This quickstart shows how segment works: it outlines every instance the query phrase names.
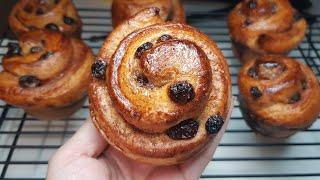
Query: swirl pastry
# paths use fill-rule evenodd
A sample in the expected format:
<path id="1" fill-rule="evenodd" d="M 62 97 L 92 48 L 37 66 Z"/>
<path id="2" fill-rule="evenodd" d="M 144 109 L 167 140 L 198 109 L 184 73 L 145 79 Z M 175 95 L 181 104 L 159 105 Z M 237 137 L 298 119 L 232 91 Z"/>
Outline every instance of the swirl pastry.
<path id="1" fill-rule="evenodd" d="M 156 7 L 160 9 L 160 14 L 161 18 L 165 21 L 170 21 L 183 23 L 185 22 L 185 18 L 184 9 L 180 1 L 181 0 L 113 0 L 112 7 L 112 19 L 113 27 L 114 27 L 118 26 L 121 22 L 128 19 L 135 14 L 144 9 L 151 7 Z"/>
<path id="2" fill-rule="evenodd" d="M 231 12 L 228 18 L 228 24 L 231 38 L 233 42 L 234 53 L 239 57 L 241 61 L 245 61 L 245 60 L 260 54 L 286 54 L 291 50 L 298 46 L 304 37 L 307 27 L 307 23 L 291 5 L 288 0 L 244 0 L 235 7 Z"/>
<path id="3" fill-rule="evenodd" d="M 238 83 L 241 96 L 240 101 L 240 106 L 247 124 L 254 130 L 262 134 L 263 135 L 275 137 L 287 137 L 300 130 L 303 130 L 307 128 L 316 120 L 320 110 L 320 88 L 318 80 L 309 67 L 289 57 L 266 55 L 255 59 L 252 59 L 246 63 L 244 65 L 240 71 Z"/>
<path id="4" fill-rule="evenodd" d="M 129 157 L 141 161 L 156 164 L 176 164 L 202 151 L 224 124 L 225 119 L 230 109 L 231 98 L 230 77 L 225 59 L 215 43 L 206 35 L 187 25 L 171 23 L 164 23 L 157 8 L 151 8 L 143 11 L 118 26 L 109 36 L 101 49 L 97 61 L 92 65 L 93 75 L 93 80 L 89 87 L 90 110 L 92 119 L 97 128 L 109 143 Z"/>
<path id="5" fill-rule="evenodd" d="M 11 28 L 15 35 L 19 37 L 23 33 L 36 29 L 47 29 L 55 31 L 59 31 L 67 35 L 71 35 L 76 37 L 80 37 L 81 33 L 82 23 L 75 7 L 71 0 L 19 0 L 12 10 L 9 17 L 9 24 Z"/>
<path id="6" fill-rule="evenodd" d="M 10 104 L 23 108 L 27 113 L 40 119 L 56 119 L 66 117 L 70 115 L 82 105 L 90 79 L 90 68 L 93 61 L 93 55 L 90 49 L 79 39 L 66 37 L 60 33 L 51 31 L 39 30 L 24 33 L 19 39 L 19 43 L 9 43 L 7 55 L 3 59 L 3 70 L 0 74 L 0 98 Z"/>

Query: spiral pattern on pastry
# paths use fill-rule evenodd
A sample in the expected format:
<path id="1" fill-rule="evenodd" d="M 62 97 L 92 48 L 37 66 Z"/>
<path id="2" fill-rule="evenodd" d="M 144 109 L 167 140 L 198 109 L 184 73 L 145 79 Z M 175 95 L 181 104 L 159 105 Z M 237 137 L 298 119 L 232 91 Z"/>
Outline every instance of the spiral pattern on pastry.
<path id="1" fill-rule="evenodd" d="M 307 24 L 304 18 L 300 16 L 298 12 L 293 8 L 288 0 L 244 0 L 233 9 L 229 15 L 228 20 L 228 25 L 231 38 L 233 40 L 238 56 L 245 56 L 249 53 L 266 54 L 285 54 L 296 47 L 297 47 L 304 37 L 307 28 Z"/>
<path id="2" fill-rule="evenodd" d="M 10 14 L 9 19 L 9 24 L 11 29 L 18 38 L 23 33 L 37 29 L 47 29 L 55 31 L 59 31 L 67 35 L 71 35 L 76 37 L 80 37 L 82 29 L 82 23 L 75 7 L 71 0 L 19 0 L 13 8 Z"/>
<path id="3" fill-rule="evenodd" d="M 144 9 L 152 7 L 156 7 L 160 9 L 160 14 L 161 18 L 165 21 L 169 21 L 182 23 L 186 22 L 185 17 L 184 9 L 180 0 L 113 0 L 112 7 L 112 19 L 113 27 L 115 27 L 125 20 L 129 19 L 132 16 Z"/>
<path id="4" fill-rule="evenodd" d="M 28 32 L 20 36 L 19 43 L 9 43 L 9 49 L 7 54 L 3 59 L 3 70 L 0 74 L 0 98 L 8 103 L 31 111 L 34 110 L 57 109 L 70 106 L 84 98 L 90 79 L 90 71 L 93 60 L 93 55 L 91 49 L 87 46 L 79 39 L 67 37 L 57 32 L 41 30 Z"/>
<path id="5" fill-rule="evenodd" d="M 241 108 L 248 125 L 258 132 L 266 136 L 281 137 L 286 137 L 300 130 L 307 128 L 316 120 L 320 110 L 320 88 L 318 80 L 310 68 L 300 62 L 288 57 L 267 55 L 248 61 L 242 68 L 239 74 L 239 88 L 241 96 L 240 100 Z"/>
<path id="6" fill-rule="evenodd" d="M 230 76 L 226 62 L 221 52 L 213 41 L 206 35 L 187 25 L 171 23 L 164 23 L 160 16 L 158 8 L 150 8 L 139 13 L 131 19 L 118 26 L 109 36 L 100 51 L 98 59 L 93 66 L 93 70 L 95 77 L 90 85 L 89 91 L 90 109 L 92 119 L 97 128 L 108 142 L 128 156 L 134 159 L 155 164 L 175 164 L 183 161 L 201 151 L 221 128 L 230 108 L 231 99 Z M 105 71 L 101 71 L 102 67 L 106 67 Z"/>

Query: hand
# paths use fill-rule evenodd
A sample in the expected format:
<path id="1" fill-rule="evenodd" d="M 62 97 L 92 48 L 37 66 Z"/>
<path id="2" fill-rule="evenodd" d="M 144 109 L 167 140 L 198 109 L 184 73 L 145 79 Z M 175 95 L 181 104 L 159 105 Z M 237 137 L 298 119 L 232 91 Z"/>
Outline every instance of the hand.
<path id="1" fill-rule="evenodd" d="M 85 121 L 85 123 L 71 139 L 62 146 L 50 160 L 48 169 L 47 178 L 49 180 L 65 180 L 69 179 L 82 180 L 93 180 L 116 179 L 173 179 L 177 180 L 194 179 L 198 179 L 208 163 L 212 158 L 214 152 L 220 141 L 229 121 L 229 117 L 220 131 L 215 138 L 213 143 L 209 145 L 207 149 L 198 156 L 190 159 L 186 162 L 182 164 L 170 166 L 157 166 L 138 162 L 130 159 L 114 148 L 110 146 L 108 146 L 106 142 L 96 129 L 90 120 Z"/>

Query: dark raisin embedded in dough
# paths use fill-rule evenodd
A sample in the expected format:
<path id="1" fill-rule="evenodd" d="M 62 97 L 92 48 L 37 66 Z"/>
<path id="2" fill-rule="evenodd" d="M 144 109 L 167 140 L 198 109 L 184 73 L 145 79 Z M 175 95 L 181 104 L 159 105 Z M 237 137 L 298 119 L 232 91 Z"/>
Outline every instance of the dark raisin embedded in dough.
<path id="1" fill-rule="evenodd" d="M 47 59 L 55 53 L 49 52 L 45 52 L 47 53 L 42 54 L 40 58 L 40 60 L 46 60 Z"/>
<path id="2" fill-rule="evenodd" d="M 92 72 L 92 76 L 98 79 L 103 79 L 105 78 L 106 70 L 107 65 L 105 61 L 101 60 L 99 60 L 93 63 L 91 68 Z"/>
<path id="3" fill-rule="evenodd" d="M 138 76 L 137 74 L 137 80 L 140 86 L 144 86 L 148 84 L 149 82 L 148 78 L 143 74 L 139 74 Z"/>
<path id="4" fill-rule="evenodd" d="M 253 23 L 252 20 L 248 19 L 247 18 L 244 22 L 243 27 L 245 27 L 249 26 Z"/>
<path id="5" fill-rule="evenodd" d="M 141 46 L 137 48 L 135 55 L 136 58 L 141 58 L 142 54 L 146 51 L 152 48 L 153 44 L 151 42 L 147 42 L 141 45 Z"/>
<path id="6" fill-rule="evenodd" d="M 307 88 L 307 82 L 305 81 L 301 81 L 301 86 L 303 90 L 306 90 Z"/>
<path id="7" fill-rule="evenodd" d="M 253 78 L 257 78 L 257 71 L 255 67 L 251 67 L 250 69 L 249 67 L 248 74 L 249 76 Z"/>
<path id="8" fill-rule="evenodd" d="M 42 47 L 38 46 L 34 46 L 36 47 L 32 47 L 30 50 L 30 53 L 38 53 L 42 51 Z"/>
<path id="9" fill-rule="evenodd" d="M 28 13 L 32 13 L 33 9 L 33 7 L 29 5 L 27 5 L 24 7 L 24 11 Z"/>
<path id="10" fill-rule="evenodd" d="M 19 83 L 20 87 L 25 88 L 33 88 L 38 87 L 41 83 L 41 81 L 36 77 L 34 76 L 26 75 L 19 78 Z"/>
<path id="11" fill-rule="evenodd" d="M 176 125 L 177 126 L 171 127 L 171 128 L 167 130 L 167 134 L 171 139 L 178 140 L 190 139 L 196 136 L 197 132 L 198 132 L 199 124 L 196 120 L 192 119 L 188 119 L 188 120 L 183 121 Z"/>
<path id="12" fill-rule="evenodd" d="M 43 15 L 44 14 L 44 10 L 40 8 L 39 7 L 36 11 L 36 15 Z"/>
<path id="13" fill-rule="evenodd" d="M 278 9 L 277 3 L 276 5 L 275 2 L 272 6 L 271 12 L 274 13 L 276 13 Z"/>
<path id="14" fill-rule="evenodd" d="M 207 121 L 205 125 L 206 131 L 210 134 L 215 134 L 219 132 L 222 127 L 224 123 L 224 120 L 222 116 L 220 115 L 212 115 L 214 116 L 210 116 Z"/>
<path id="15" fill-rule="evenodd" d="M 65 24 L 70 25 L 74 24 L 75 20 L 74 19 L 70 17 L 64 16 L 63 20 Z"/>
<path id="16" fill-rule="evenodd" d="M 165 34 L 161 36 L 160 36 L 158 40 L 158 42 L 164 42 L 169 40 L 172 39 L 172 36 L 168 35 L 169 34 Z"/>
<path id="17" fill-rule="evenodd" d="M 59 27 L 55 24 L 54 23 L 50 23 L 46 25 L 45 28 L 53 31 L 59 31 Z"/>
<path id="18" fill-rule="evenodd" d="M 289 104 L 293 104 L 299 101 L 300 101 L 301 97 L 301 94 L 298 92 L 293 95 L 291 97 L 289 101 Z"/>
<path id="19" fill-rule="evenodd" d="M 8 50 L 6 55 L 10 57 L 10 56 L 14 56 L 21 55 L 21 49 L 18 43 L 8 43 Z"/>
<path id="20" fill-rule="evenodd" d="M 260 91 L 258 87 L 252 87 L 250 90 L 251 95 L 256 99 L 261 97 L 262 96 L 262 92 Z"/>
<path id="21" fill-rule="evenodd" d="M 178 82 L 175 84 L 171 86 L 170 85 L 169 92 L 169 96 L 171 100 L 178 104 L 182 104 L 180 105 L 186 104 L 194 99 L 195 95 L 194 89 L 192 85 L 186 81 L 181 81 L 183 82 Z"/>
<path id="22" fill-rule="evenodd" d="M 257 7 L 257 3 L 256 0 L 250 0 L 248 6 L 250 9 L 255 9 Z"/>

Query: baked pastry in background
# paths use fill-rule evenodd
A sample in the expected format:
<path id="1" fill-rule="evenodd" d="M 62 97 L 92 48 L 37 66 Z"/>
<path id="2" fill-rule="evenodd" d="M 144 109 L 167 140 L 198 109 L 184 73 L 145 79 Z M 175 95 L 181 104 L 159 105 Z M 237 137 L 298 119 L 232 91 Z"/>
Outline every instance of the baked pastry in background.
<path id="1" fill-rule="evenodd" d="M 228 20 L 228 25 L 231 38 L 233 42 L 233 49 L 235 54 L 242 62 L 260 54 L 275 54 L 284 55 L 293 49 L 297 47 L 304 37 L 306 32 L 307 26 L 306 20 L 293 8 L 288 0 L 244 0 L 233 9 L 229 15 Z"/>
<path id="2" fill-rule="evenodd" d="M 170 21 L 184 23 L 185 21 L 185 16 L 184 9 L 180 1 L 181 0 L 113 0 L 112 7 L 112 19 L 113 27 L 115 27 L 125 20 L 129 19 L 132 16 L 142 10 L 151 7 L 156 7 L 160 9 L 160 14 L 161 18 L 165 21 Z"/>
<path id="3" fill-rule="evenodd" d="M 317 118 L 320 112 L 320 90 L 319 81 L 310 68 L 300 62 L 288 57 L 280 56 L 274 56 L 267 55 L 254 59 L 248 60 L 241 69 L 238 81 L 240 93 L 240 107 L 247 124 L 255 131 L 265 136 L 278 137 L 287 137 L 298 131 L 308 128 Z"/>
<path id="4" fill-rule="evenodd" d="M 90 48 L 84 44 L 81 40 L 74 38 L 67 37 L 58 32 L 41 30 L 31 31 L 21 35 L 19 39 L 19 43 L 8 43 L 8 53 L 4 57 L 2 62 L 3 66 L 3 70 L 0 74 L 0 98 L 10 104 L 23 108 L 29 114 L 37 118 L 50 120 L 64 118 L 69 116 L 82 106 L 86 93 L 90 78 L 91 65 L 94 57 Z"/>
<path id="5" fill-rule="evenodd" d="M 37 29 L 47 29 L 55 31 L 59 31 L 64 34 L 79 37 L 81 36 L 82 27 L 82 23 L 75 7 L 71 0 L 19 0 L 13 8 L 10 14 L 9 19 L 9 24 L 11 29 L 18 38 L 23 33 Z"/>
<path id="6" fill-rule="evenodd" d="M 231 107 L 231 88 L 230 77 L 227 64 L 221 52 L 213 41 L 209 37 L 192 27 L 183 24 L 173 23 L 165 23 L 159 14 L 159 8 L 150 8 L 142 11 L 116 27 L 106 40 L 100 51 L 96 61 L 92 67 L 93 79 L 89 89 L 90 114 L 95 125 L 108 142 L 127 156 L 138 161 L 165 165 L 181 163 L 187 159 L 200 153 L 215 139 L 215 135 L 223 126 Z"/>

